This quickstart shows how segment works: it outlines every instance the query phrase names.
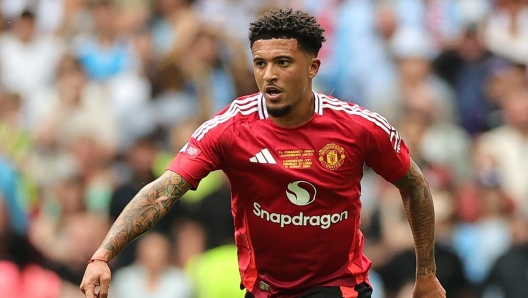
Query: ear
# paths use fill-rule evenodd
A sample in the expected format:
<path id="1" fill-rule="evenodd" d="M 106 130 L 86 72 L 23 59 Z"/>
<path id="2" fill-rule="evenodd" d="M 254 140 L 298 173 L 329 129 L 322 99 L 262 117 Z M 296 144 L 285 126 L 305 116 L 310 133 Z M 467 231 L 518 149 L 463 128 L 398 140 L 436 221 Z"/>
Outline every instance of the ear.
<path id="1" fill-rule="evenodd" d="M 320 58 L 315 57 L 311 59 L 311 63 L 309 69 L 308 75 L 310 79 L 313 79 L 317 74 L 321 64 Z"/>

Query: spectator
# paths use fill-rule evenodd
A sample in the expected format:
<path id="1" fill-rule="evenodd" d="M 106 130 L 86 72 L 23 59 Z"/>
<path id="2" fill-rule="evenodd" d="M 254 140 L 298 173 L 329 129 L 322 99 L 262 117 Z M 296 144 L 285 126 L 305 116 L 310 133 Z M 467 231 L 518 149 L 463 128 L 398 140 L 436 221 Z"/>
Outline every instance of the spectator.
<path id="1" fill-rule="evenodd" d="M 11 159 L 17 166 L 24 167 L 26 159 L 33 144 L 30 134 L 23 122 L 23 110 L 21 97 L 17 94 L 3 94 L 0 90 L 0 156 Z"/>
<path id="2" fill-rule="evenodd" d="M 528 268 L 528 222 L 525 214 L 517 213 L 511 222 L 511 231 L 514 241 L 514 245 L 504 254 L 497 259 L 484 283 L 481 298 L 520 298 L 525 297 L 528 290 L 528 286 L 526 272 L 526 268 Z"/>
<path id="3" fill-rule="evenodd" d="M 150 233 L 139 240 L 137 255 L 137 262 L 134 264 L 116 271 L 113 285 L 110 290 L 112 297 L 119 298 L 141 298 L 145 297 L 168 298 L 193 298 L 191 285 L 185 274 L 182 270 L 169 265 L 169 257 L 171 248 L 169 240 L 165 236 L 155 233 Z"/>
<path id="4" fill-rule="evenodd" d="M 369 0 L 347 1 L 335 0 L 324 2 L 320 1 L 302 0 L 301 2 L 304 9 L 316 16 L 324 28 L 327 41 L 323 46 L 319 55 L 322 62 L 322 66 L 315 82 L 321 92 L 326 92 L 339 98 L 371 108 L 372 106 L 370 101 L 379 87 L 389 84 L 393 78 L 394 73 L 391 58 L 387 52 L 382 37 L 376 30 L 376 20 L 374 4 Z"/>
<path id="5" fill-rule="evenodd" d="M 83 267 L 86 263 L 87 251 L 93 250 L 94 244 L 90 239 L 104 239 L 104 231 L 108 225 L 105 217 L 88 212 L 84 200 L 84 185 L 79 177 L 69 177 L 59 181 L 56 190 L 56 202 L 45 206 L 32 222 L 29 234 L 31 242 L 54 264 L 54 269 L 62 279 L 76 285 L 80 282 L 83 274 Z"/>
<path id="6" fill-rule="evenodd" d="M 50 36 L 36 34 L 35 24 L 36 20 L 35 14 L 30 11 L 24 11 L 14 22 L 13 26 L 0 39 L 0 81 L 7 89 L 7 91 L 20 94 L 23 100 L 24 110 L 30 112 L 36 103 L 32 101 L 34 93 L 48 86 L 52 81 L 53 75 L 61 57 L 64 51 L 62 43 L 58 40 Z M 30 118 L 25 120 L 30 123 L 33 119 Z"/>
<path id="7" fill-rule="evenodd" d="M 219 298 L 224 297 L 237 298 L 241 298 L 245 296 L 245 292 L 239 289 L 239 271 L 237 265 L 237 250 L 235 244 L 227 244 L 222 246 L 209 250 L 198 256 L 192 259 L 187 267 L 187 271 L 196 289 L 196 298 Z"/>
<path id="8" fill-rule="evenodd" d="M 526 136 L 528 133 L 528 87 L 520 85 L 507 90 L 502 96 L 501 103 L 505 124 L 486 133 L 478 140 L 476 149 L 476 163 L 477 169 L 481 172 L 488 172 L 492 171 L 498 173 L 500 185 L 514 201 L 516 207 L 520 212 L 524 212 L 528 210 L 528 184 L 524 183 L 528 180 L 528 172 L 524 169 L 528 169 L 528 160 L 526 151 L 528 147 Z"/>
<path id="9" fill-rule="evenodd" d="M 459 126 L 444 119 L 439 104 L 441 100 L 435 98 L 435 94 L 429 85 L 422 88 L 418 87 L 410 90 L 407 94 L 406 102 L 403 105 L 404 112 L 398 125 L 402 136 L 406 138 L 407 142 L 412 149 L 411 154 L 416 161 L 426 164 L 441 166 L 447 168 L 456 178 L 457 183 L 462 184 L 467 181 L 471 171 L 471 164 L 470 160 L 471 146 L 468 134 Z"/>
<path id="10" fill-rule="evenodd" d="M 117 23 L 117 13 L 116 8 L 111 1 L 104 0 L 95 2 L 92 12 L 95 27 L 93 35 L 81 36 L 76 40 L 76 46 L 77 54 L 89 78 L 94 80 L 103 81 L 132 67 L 134 57 L 130 40 L 118 30 Z"/>
<path id="11" fill-rule="evenodd" d="M 61 22 L 57 29 L 56 34 L 69 43 L 71 43 L 75 37 L 87 34 L 93 29 L 94 23 L 89 10 L 89 4 L 83 0 L 71 0 L 62 2 L 62 9 Z"/>
<path id="12" fill-rule="evenodd" d="M 493 69 L 493 55 L 487 50 L 483 44 L 476 25 L 473 25 L 466 28 L 455 47 L 442 52 L 435 60 L 433 65 L 436 72 L 439 76 L 449 83 L 456 93 L 457 98 L 456 103 L 457 112 L 460 117 L 459 123 L 465 128 L 467 132 L 473 135 L 489 129 L 488 124 L 490 114 L 494 109 L 494 104 L 486 92 L 486 84 L 490 76 Z"/>
<path id="13" fill-rule="evenodd" d="M 192 8 L 193 0 L 153 0 L 153 9 L 150 22 L 154 54 L 158 59 L 163 59 L 167 57 L 171 51 L 177 51 L 188 46 L 191 38 L 196 32 L 200 23 L 199 19 Z"/>
<path id="14" fill-rule="evenodd" d="M 57 85 L 53 89 L 43 90 L 39 96 L 41 104 L 39 120 L 35 130 L 36 145 L 38 149 L 34 151 L 31 157 L 31 175 L 44 189 L 44 197 L 48 196 L 52 189 L 55 181 L 73 173 L 81 175 L 86 185 L 88 207 L 92 210 L 98 210 L 106 213 L 113 185 L 113 179 L 106 166 L 116 152 L 117 126 L 117 121 L 111 109 L 105 93 L 101 86 L 93 82 L 88 81 L 78 61 L 72 56 L 66 55 L 61 62 L 57 77 Z"/>
<path id="15" fill-rule="evenodd" d="M 200 27 L 196 33 L 192 36 L 190 45 L 183 49 L 181 53 L 175 52 L 171 53 L 170 60 L 179 64 L 184 72 L 184 75 L 189 78 L 198 100 L 198 108 L 197 112 L 201 115 L 202 120 L 207 119 L 227 104 L 231 102 L 233 98 L 246 94 L 240 92 L 256 92 L 256 84 L 247 79 L 250 75 L 249 68 L 247 64 L 247 57 L 242 47 L 242 43 L 219 30 L 213 27 L 204 25 Z"/>
<path id="16" fill-rule="evenodd" d="M 135 64 L 132 68 L 110 78 L 104 84 L 108 91 L 108 99 L 111 104 L 111 108 L 117 117 L 119 125 L 119 134 L 118 147 L 119 153 L 125 153 L 137 138 L 148 134 L 153 127 L 144 121 L 150 117 L 144 112 L 140 113 L 136 111 L 143 111 L 149 107 L 154 85 L 158 84 L 157 74 L 159 73 L 157 62 L 152 55 L 151 38 L 150 33 L 145 27 L 132 32 L 130 36 L 133 47 L 134 58 Z M 140 18 L 135 21 L 141 22 Z M 144 115 L 147 117 L 140 117 Z"/>
<path id="17" fill-rule="evenodd" d="M 437 273 L 439 280 L 446 290 L 448 298 L 472 298 L 472 287 L 464 274 L 462 261 L 455 251 L 451 247 L 452 230 L 456 225 L 456 206 L 454 194 L 450 190 L 449 181 L 442 181 L 440 172 L 426 171 L 428 180 L 432 181 L 431 185 L 435 198 L 435 236 L 436 240 L 435 257 L 438 261 L 437 268 Z M 391 190 L 386 198 L 382 203 L 382 220 L 384 228 L 384 253 L 390 256 L 376 269 L 382 278 L 387 298 L 404 298 L 411 297 L 415 276 L 415 267 L 416 257 L 412 245 L 412 238 L 403 228 L 406 223 L 403 211 L 395 212 L 394 205 L 399 203 L 390 196 Z"/>
<path id="18" fill-rule="evenodd" d="M 480 214 L 478 218 L 475 222 L 469 222 L 461 223 L 453 230 L 453 247 L 462 260 L 464 268 L 465 274 L 474 287 L 479 287 L 486 277 L 497 258 L 501 255 L 509 248 L 511 241 L 510 234 L 503 232 L 508 230 L 508 215 L 511 210 L 508 198 L 504 193 L 495 177 L 483 177 L 477 181 L 477 194 L 478 205 L 472 208 L 480 208 Z"/>
<path id="19" fill-rule="evenodd" d="M 21 189 L 19 187 L 19 174 L 13 164 L 7 159 L 0 154 L 0 197 L 2 198 L 2 202 L 6 211 L 9 216 L 9 225 L 12 231 L 22 235 L 26 232 L 28 224 L 28 219 L 26 211 L 24 207 L 21 203 L 23 202 Z"/>
<path id="20" fill-rule="evenodd" d="M 428 37 L 418 30 L 410 28 L 399 28 L 392 39 L 390 44 L 392 52 L 396 60 L 397 70 L 397 78 L 383 88 L 378 88 L 375 93 L 372 93 L 369 99 L 369 106 L 374 110 L 385 116 L 390 121 L 397 123 L 400 121 L 404 106 L 411 93 L 423 88 L 429 90 L 432 94 L 432 98 L 435 102 L 436 110 L 435 117 L 444 121 L 452 122 L 457 118 L 454 114 L 454 108 L 455 98 L 453 92 L 446 82 L 441 79 L 432 72 L 432 62 L 435 56 L 433 47 Z"/>
<path id="21" fill-rule="evenodd" d="M 30 132 L 24 127 L 23 118 L 22 99 L 16 94 L 3 94 L 0 90 L 0 193 L 4 194 L 11 214 L 12 224 L 15 231 L 22 232 L 26 230 L 28 222 L 28 214 L 38 207 L 37 200 L 38 189 L 30 177 L 28 169 L 28 158 L 33 147 L 33 141 Z"/>
<path id="22" fill-rule="evenodd" d="M 111 108 L 106 94 L 102 86 L 88 79 L 78 60 L 73 56 L 68 54 L 62 57 L 57 73 L 56 87 L 42 91 L 37 99 L 40 104 L 36 112 L 39 116 L 35 130 L 38 144 L 42 146 L 50 146 L 54 144 L 62 147 L 71 145 L 75 139 L 81 136 L 91 136 L 100 144 L 107 157 L 111 157 L 116 149 L 117 129 L 116 117 Z"/>
<path id="23" fill-rule="evenodd" d="M 396 1 L 401 23 L 403 27 L 408 26 L 412 26 L 418 30 L 423 30 L 430 38 L 435 51 L 440 51 L 451 46 L 454 41 L 461 31 L 461 26 L 462 22 L 459 8 L 457 0 L 429 0 L 425 1 L 417 0 L 404 0 L 402 1 Z"/>
<path id="24" fill-rule="evenodd" d="M 10 222 L 10 217 L 3 198 L 0 193 L 0 287 L 3 297 L 18 298 L 59 298 L 61 293 L 62 282 L 56 274 L 45 267 L 46 262 L 42 255 L 38 252 L 25 235 L 18 234 L 13 231 Z"/>
<path id="25" fill-rule="evenodd" d="M 486 44 L 491 51 L 497 55 L 502 56 L 517 63 L 524 64 L 528 63 L 528 7 L 525 1 L 521 0 L 501 0 L 495 2 L 496 4 L 485 25 L 484 34 Z"/>

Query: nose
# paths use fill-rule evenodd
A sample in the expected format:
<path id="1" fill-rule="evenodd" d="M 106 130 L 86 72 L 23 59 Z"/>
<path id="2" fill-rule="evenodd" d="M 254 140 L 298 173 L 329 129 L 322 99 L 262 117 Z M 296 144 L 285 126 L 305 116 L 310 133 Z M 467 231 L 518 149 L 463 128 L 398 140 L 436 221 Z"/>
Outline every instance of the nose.
<path id="1" fill-rule="evenodd" d="M 265 70 L 264 73 L 263 80 L 267 82 L 271 82 L 277 80 L 277 76 L 276 71 L 274 66 L 271 63 L 267 65 Z"/>

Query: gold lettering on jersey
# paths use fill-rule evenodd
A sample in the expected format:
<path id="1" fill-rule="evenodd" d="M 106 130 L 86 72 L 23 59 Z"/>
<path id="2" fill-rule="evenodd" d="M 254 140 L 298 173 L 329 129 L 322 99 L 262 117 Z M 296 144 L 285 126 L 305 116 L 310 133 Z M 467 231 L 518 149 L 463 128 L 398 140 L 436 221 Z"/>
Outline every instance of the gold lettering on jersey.
<path id="1" fill-rule="evenodd" d="M 339 146 L 334 143 L 330 143 L 323 147 L 319 152 L 319 160 L 322 166 L 326 168 L 331 170 L 335 170 L 341 166 L 344 162 L 345 156 L 343 147 Z"/>
<path id="2" fill-rule="evenodd" d="M 282 161 L 285 168 L 297 169 L 301 169 L 310 168 L 313 163 L 313 159 L 312 158 L 315 154 L 315 150 L 311 149 L 293 149 L 289 150 L 279 150 L 278 153 Z"/>

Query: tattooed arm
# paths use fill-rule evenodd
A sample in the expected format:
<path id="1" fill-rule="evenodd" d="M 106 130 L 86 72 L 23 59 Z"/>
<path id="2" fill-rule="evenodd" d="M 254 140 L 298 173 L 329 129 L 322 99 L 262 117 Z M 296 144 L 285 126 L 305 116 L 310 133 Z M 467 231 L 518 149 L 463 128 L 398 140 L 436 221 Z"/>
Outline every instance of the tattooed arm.
<path id="1" fill-rule="evenodd" d="M 124 247 L 135 239 L 151 229 L 158 221 L 162 217 L 166 214 L 179 198 L 188 191 L 192 186 L 177 173 L 168 170 L 164 174 L 154 181 L 143 187 L 124 209 L 114 223 L 99 249 L 94 255 L 94 258 L 102 258 L 109 261 L 122 251 Z"/>
<path id="2" fill-rule="evenodd" d="M 434 211 L 432 198 L 428 183 L 419 167 L 412 160 L 410 167 L 407 173 L 400 179 L 394 183 L 401 193 L 405 212 L 411 228 L 414 239 L 417 258 L 417 275 L 423 275 L 436 272 L 436 267 L 434 255 Z"/>
<path id="3" fill-rule="evenodd" d="M 405 212 L 411 228 L 414 240 L 415 246 L 417 264 L 416 271 L 416 281 L 412 298 L 446 298 L 446 293 L 436 276 L 436 265 L 434 251 L 435 240 L 434 235 L 435 223 L 433 202 L 428 183 L 419 167 L 411 159 L 411 164 L 407 173 L 400 179 L 393 184 L 399 189 L 401 194 Z"/>
<path id="4" fill-rule="evenodd" d="M 129 203 L 115 221 L 103 242 L 92 258 L 95 259 L 109 261 L 117 255 L 132 241 L 148 231 L 157 223 L 159 219 L 165 215 L 180 197 L 190 189 L 191 185 L 177 173 L 170 171 L 166 171 L 162 176 L 142 188 L 137 194 Z M 106 298 L 110 281 L 110 271 L 105 262 L 98 261 L 91 264 L 96 266 L 88 266 L 86 270 L 80 287 L 82 292 L 89 298 L 95 297 L 94 292 L 95 285 L 100 285 L 101 295 L 97 297 Z"/>

